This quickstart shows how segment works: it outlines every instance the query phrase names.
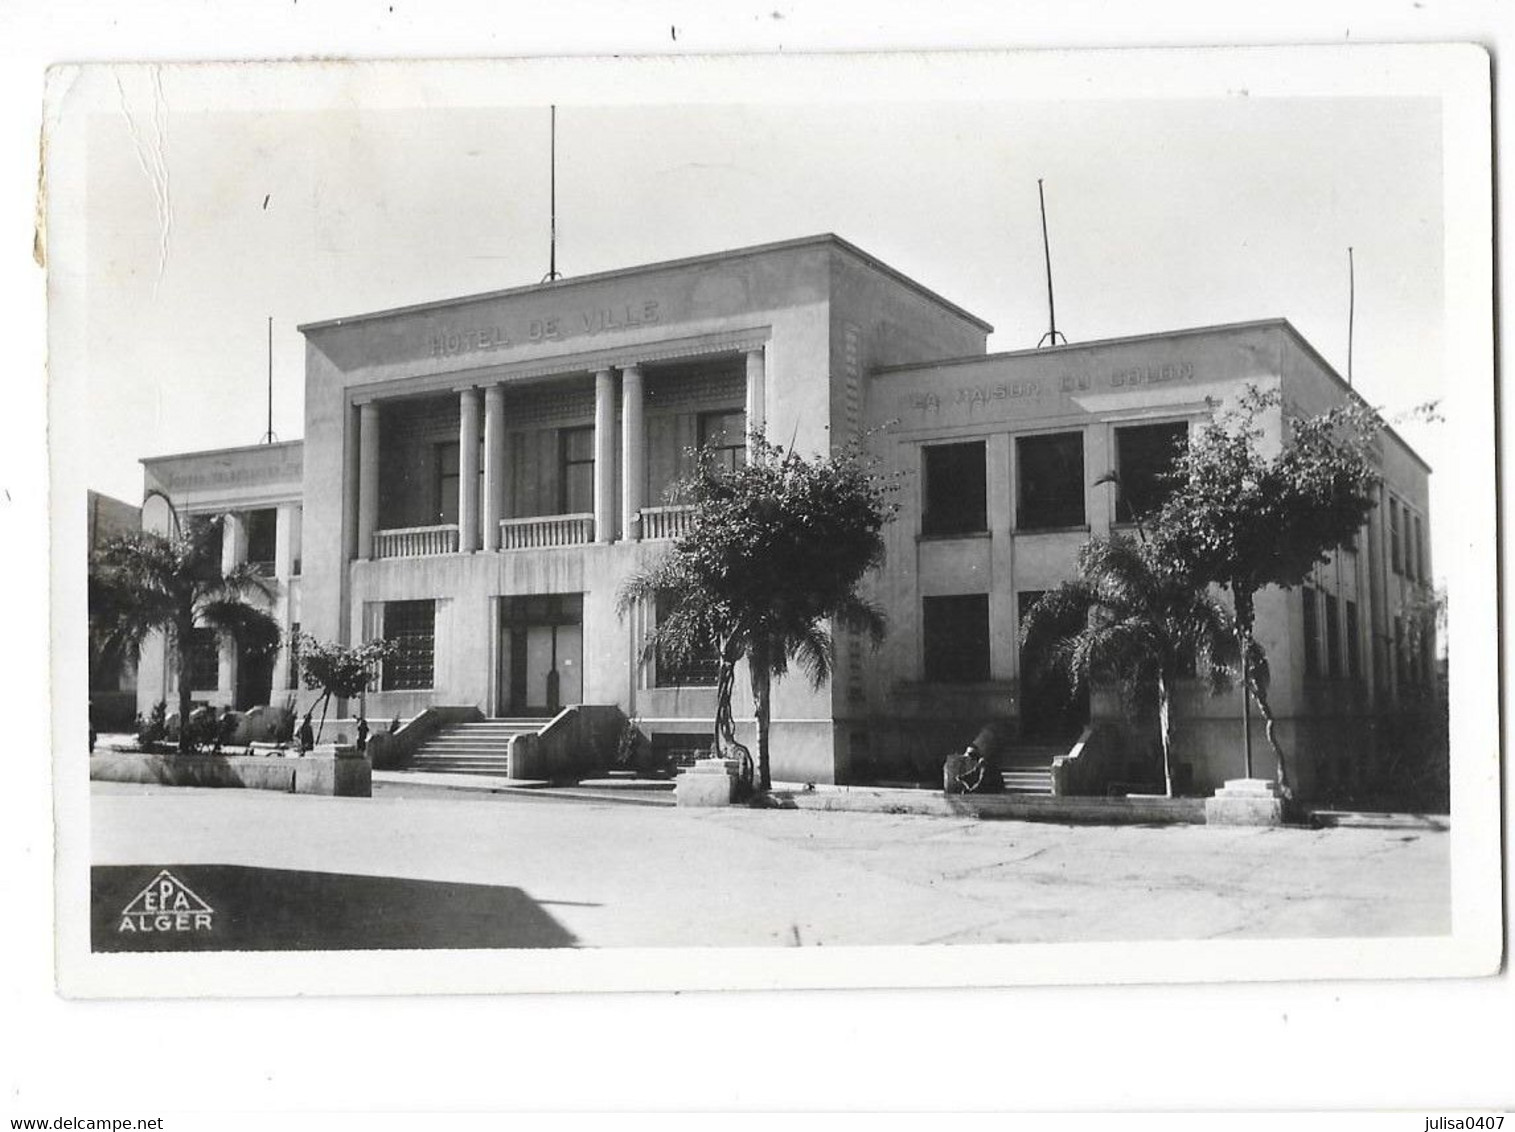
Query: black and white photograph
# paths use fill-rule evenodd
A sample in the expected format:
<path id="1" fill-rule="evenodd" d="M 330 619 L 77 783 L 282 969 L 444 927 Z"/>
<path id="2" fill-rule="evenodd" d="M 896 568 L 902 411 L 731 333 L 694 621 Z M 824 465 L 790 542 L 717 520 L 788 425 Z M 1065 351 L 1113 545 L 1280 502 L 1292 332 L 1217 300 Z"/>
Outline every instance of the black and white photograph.
<path id="1" fill-rule="evenodd" d="M 1392 48 L 452 63 L 76 66 L 49 76 L 46 163 L 56 636 L 78 652 L 53 668 L 60 986 L 70 996 L 989 985 L 1489 974 L 1500 957 L 1494 557 L 1488 58 L 1475 48 Z"/>

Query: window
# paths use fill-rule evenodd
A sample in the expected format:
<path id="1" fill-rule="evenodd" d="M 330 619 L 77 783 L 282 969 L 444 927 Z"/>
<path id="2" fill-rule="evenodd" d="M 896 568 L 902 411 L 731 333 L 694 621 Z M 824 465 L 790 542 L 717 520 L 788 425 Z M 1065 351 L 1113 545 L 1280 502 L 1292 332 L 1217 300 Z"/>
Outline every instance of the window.
<path id="1" fill-rule="evenodd" d="M 271 576 L 274 572 L 276 556 L 277 530 L 277 511 L 273 509 L 260 509 L 247 512 L 245 516 L 245 526 L 247 541 L 246 561 L 260 574 Z"/>
<path id="2" fill-rule="evenodd" d="M 1416 579 L 1423 583 L 1427 581 L 1425 562 L 1424 556 L 1423 531 L 1422 521 L 1419 515 L 1412 516 L 1413 536 L 1414 564 L 1413 574 Z"/>
<path id="3" fill-rule="evenodd" d="M 975 683 L 987 681 L 990 676 L 988 594 L 976 594 L 923 598 L 924 679 L 936 683 Z"/>
<path id="4" fill-rule="evenodd" d="M 954 535 L 987 530 L 985 444 L 980 442 L 933 445 L 922 447 L 922 472 L 923 508 L 921 534 L 926 535 Z"/>
<path id="5" fill-rule="evenodd" d="M 1020 530 L 1050 529 L 1082 526 L 1085 522 L 1083 456 L 1083 433 L 1073 433 L 1020 437 L 1017 441 L 1019 493 L 1018 499 L 1017 526 Z"/>
<path id="6" fill-rule="evenodd" d="M 431 689 L 434 681 L 433 671 L 435 640 L 435 602 L 430 600 L 386 602 L 384 608 L 384 640 L 398 643 L 399 651 L 382 665 L 382 690 L 396 690 Z"/>
<path id="7" fill-rule="evenodd" d="M 1319 629 L 1315 591 L 1307 586 L 1302 588 L 1303 618 L 1304 676 L 1311 678 L 1319 676 L 1320 672 L 1319 643 Z"/>
<path id="8" fill-rule="evenodd" d="M 218 632 L 209 628 L 194 628 L 191 632 L 188 648 L 189 659 L 188 672 L 191 691 L 216 690 L 219 685 L 219 660 L 220 644 Z"/>
<path id="9" fill-rule="evenodd" d="M 299 576 L 302 572 L 302 543 L 303 509 L 299 507 L 291 507 L 290 512 L 289 528 L 291 567 L 291 571 L 294 576 Z"/>
<path id="10" fill-rule="evenodd" d="M 1332 679 L 1342 675 L 1341 664 L 1340 629 L 1337 598 L 1330 594 L 1323 594 L 1325 620 L 1327 673 Z"/>
<path id="11" fill-rule="evenodd" d="M 559 430 L 559 514 L 585 514 L 594 511 L 595 447 L 594 427 L 590 426 Z"/>
<path id="12" fill-rule="evenodd" d="M 460 449 L 459 442 L 437 444 L 435 453 L 436 471 L 436 495 L 435 506 L 436 522 L 440 524 L 457 524 L 459 520 Z"/>
<path id="13" fill-rule="evenodd" d="M 1401 547 L 1401 537 L 1400 508 L 1397 500 L 1391 498 L 1389 502 L 1390 514 L 1391 560 L 1392 571 L 1396 574 L 1403 574 Z"/>
<path id="14" fill-rule="evenodd" d="M 1160 508 L 1173 488 L 1167 478 L 1187 440 L 1188 426 L 1183 422 L 1169 423 L 1119 428 L 1115 430 L 1118 489 L 1116 517 L 1118 522 L 1135 522 Z"/>
<path id="15" fill-rule="evenodd" d="M 1345 611 L 1348 676 L 1355 680 L 1361 679 L 1361 658 L 1359 633 L 1358 610 L 1356 602 L 1348 600 L 1344 603 Z"/>
<path id="16" fill-rule="evenodd" d="M 300 686 L 299 642 L 300 622 L 291 623 L 288 650 L 289 654 L 288 659 L 286 688 L 290 690 L 296 690 Z"/>
<path id="17" fill-rule="evenodd" d="M 717 683 L 719 667 L 714 640 L 708 640 L 697 650 L 696 655 L 687 658 L 682 665 L 676 664 L 662 649 L 658 650 L 655 660 L 655 687 L 713 687 Z M 659 597 L 656 606 L 657 621 L 661 624 L 673 606 L 671 599 Z"/>
<path id="18" fill-rule="evenodd" d="M 704 413 L 699 415 L 697 434 L 699 448 L 713 450 L 717 466 L 733 471 L 746 463 L 746 422 L 745 411 L 739 409 Z"/>

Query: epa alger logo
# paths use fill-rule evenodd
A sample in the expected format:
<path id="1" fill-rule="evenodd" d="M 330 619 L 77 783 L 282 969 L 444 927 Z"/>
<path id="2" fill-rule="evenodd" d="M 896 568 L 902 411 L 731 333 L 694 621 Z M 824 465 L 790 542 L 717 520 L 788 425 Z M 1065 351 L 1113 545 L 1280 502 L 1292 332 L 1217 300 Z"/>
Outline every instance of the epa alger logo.
<path id="1" fill-rule="evenodd" d="M 122 910 L 118 933 L 191 932 L 211 930 L 214 910 L 165 868 Z"/>

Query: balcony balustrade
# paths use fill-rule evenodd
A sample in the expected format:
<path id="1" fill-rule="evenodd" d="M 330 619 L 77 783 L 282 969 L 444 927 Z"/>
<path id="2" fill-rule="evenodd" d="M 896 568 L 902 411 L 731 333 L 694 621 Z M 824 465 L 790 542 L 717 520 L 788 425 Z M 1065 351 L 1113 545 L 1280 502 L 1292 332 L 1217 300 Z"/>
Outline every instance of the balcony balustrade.
<path id="1" fill-rule="evenodd" d="M 459 530 L 456 524 L 382 530 L 375 531 L 373 535 L 373 557 L 378 558 L 390 558 L 413 557 L 456 553 L 459 546 Z"/>
<path id="2" fill-rule="evenodd" d="M 595 540 L 594 514 L 587 513 L 506 519 L 500 522 L 500 545 L 502 550 L 535 549 L 589 544 Z"/>
<path id="3" fill-rule="evenodd" d="M 645 540 L 662 540 L 675 539 L 687 534 L 692 525 L 694 511 L 692 507 L 684 505 L 657 507 L 645 507 L 640 510 L 642 528 L 641 537 Z"/>

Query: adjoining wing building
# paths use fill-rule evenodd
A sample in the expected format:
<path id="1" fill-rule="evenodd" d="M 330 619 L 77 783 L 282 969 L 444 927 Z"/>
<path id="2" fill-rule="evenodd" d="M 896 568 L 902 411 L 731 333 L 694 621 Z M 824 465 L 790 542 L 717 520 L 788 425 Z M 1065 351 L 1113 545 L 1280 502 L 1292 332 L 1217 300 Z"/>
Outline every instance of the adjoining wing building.
<path id="1" fill-rule="evenodd" d="M 406 644 L 365 704 L 370 719 L 411 718 L 429 707 L 474 708 L 482 719 L 545 719 L 580 704 L 630 717 L 658 748 L 685 753 L 708 745 L 714 708 L 713 671 L 665 671 L 641 652 L 653 608 L 623 619 L 614 610 L 620 580 L 665 552 L 689 519 L 669 493 L 696 445 L 742 462 L 752 426 L 804 451 L 825 450 L 866 429 L 885 468 L 910 473 L 874 586 L 891 626 L 881 650 L 841 636 L 833 681 L 818 691 L 796 676 L 777 686 L 773 714 L 773 776 L 790 782 L 939 781 L 941 760 L 989 720 L 1002 720 L 1025 754 L 1067 752 L 1087 724 L 1117 712 L 1105 695 L 1081 702 L 1025 673 L 1017 644 L 1020 618 L 1036 596 L 1071 576 L 1082 543 L 1125 526 L 1148 503 L 1175 440 L 1252 385 L 1279 389 L 1291 410 L 1317 412 L 1353 394 L 1287 321 L 1271 320 L 987 355 L 988 324 L 840 238 L 827 235 L 306 324 L 305 440 L 145 460 L 144 526 L 168 530 L 168 498 L 181 513 L 228 512 L 226 559 L 266 563 L 280 620 L 324 640 L 391 638 Z M 1415 618 L 1429 580 L 1428 467 L 1389 429 L 1381 438 L 1383 490 L 1368 527 L 1300 589 L 1260 594 L 1257 632 L 1270 657 L 1273 705 L 1303 793 L 1320 796 L 1377 773 L 1387 737 L 1434 692 L 1434 646 Z M 1196 685 L 1180 694 L 1177 756 L 1187 789 L 1205 792 L 1240 773 L 1238 696 L 1207 697 Z M 296 686 L 294 657 L 241 665 L 229 644 L 206 638 L 193 667 L 196 699 L 240 706 L 279 700 Z M 1096 791 L 1151 780 L 1151 735 L 1110 722 L 1079 788 Z M 144 654 L 138 681 L 141 706 L 175 695 L 162 647 Z M 1262 771 L 1273 765 L 1259 723 L 1254 754 Z M 736 712 L 750 735 L 750 704 L 738 701 Z"/>

